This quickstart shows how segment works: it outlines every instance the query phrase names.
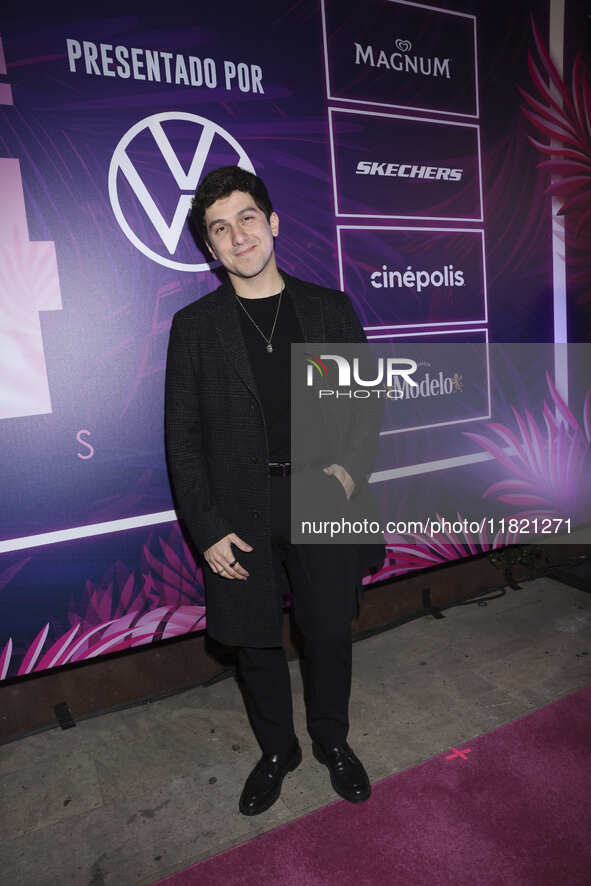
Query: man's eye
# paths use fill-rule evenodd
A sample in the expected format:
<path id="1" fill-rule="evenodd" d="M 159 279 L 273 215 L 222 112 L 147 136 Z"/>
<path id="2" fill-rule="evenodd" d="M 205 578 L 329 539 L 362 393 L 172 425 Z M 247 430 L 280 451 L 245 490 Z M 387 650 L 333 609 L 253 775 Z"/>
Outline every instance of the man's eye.
<path id="1" fill-rule="evenodd" d="M 224 226 L 219 226 L 215 228 L 214 231 L 215 234 L 219 234 L 223 232 L 224 230 Z"/>
<path id="2" fill-rule="evenodd" d="M 249 216 L 244 216 L 243 219 L 244 222 L 250 221 L 254 219 L 254 216 L 252 215 L 247 215 Z"/>

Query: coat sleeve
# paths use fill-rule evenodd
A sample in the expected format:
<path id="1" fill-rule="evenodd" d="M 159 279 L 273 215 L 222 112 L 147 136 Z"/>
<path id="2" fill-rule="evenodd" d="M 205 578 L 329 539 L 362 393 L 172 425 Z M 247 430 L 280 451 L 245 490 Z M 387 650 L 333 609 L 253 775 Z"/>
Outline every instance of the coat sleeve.
<path id="1" fill-rule="evenodd" d="M 178 516 L 182 519 L 197 548 L 202 552 L 234 529 L 218 510 L 211 496 L 207 458 L 203 443 L 202 422 L 198 382 L 184 331 L 184 324 L 175 317 L 172 324 L 167 354 L 165 392 L 165 436 L 168 468 Z"/>
<path id="2" fill-rule="evenodd" d="M 374 465 L 383 415 L 384 402 L 382 398 L 370 397 L 371 398 L 349 401 L 347 430 L 344 436 L 340 462 L 356 483 L 356 493 L 372 473 Z M 343 343 L 367 345 L 367 338 L 350 298 L 342 292 L 339 306 Z"/>

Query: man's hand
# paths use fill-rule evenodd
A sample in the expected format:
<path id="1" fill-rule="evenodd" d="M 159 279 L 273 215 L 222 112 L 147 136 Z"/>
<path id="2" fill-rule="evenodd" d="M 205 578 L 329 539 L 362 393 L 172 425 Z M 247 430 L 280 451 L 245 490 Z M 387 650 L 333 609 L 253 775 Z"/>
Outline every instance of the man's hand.
<path id="1" fill-rule="evenodd" d="M 343 486 L 348 500 L 350 499 L 355 487 L 355 483 L 347 471 L 343 466 L 334 463 L 329 466 L 323 468 L 323 472 L 328 475 L 332 475 L 336 476 Z"/>
<path id="2" fill-rule="evenodd" d="M 213 572 L 229 579 L 246 579 L 249 575 L 248 571 L 241 566 L 235 558 L 232 549 L 231 542 L 243 551 L 252 551 L 253 549 L 251 545 L 244 541 L 234 533 L 230 533 L 202 552 Z"/>

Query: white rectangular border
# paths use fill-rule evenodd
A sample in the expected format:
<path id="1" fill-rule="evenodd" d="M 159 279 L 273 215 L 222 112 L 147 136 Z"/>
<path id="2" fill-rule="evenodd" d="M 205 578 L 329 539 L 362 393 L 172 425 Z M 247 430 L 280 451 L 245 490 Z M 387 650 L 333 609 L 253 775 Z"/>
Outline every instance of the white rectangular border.
<path id="1" fill-rule="evenodd" d="M 0 553 L 22 550 L 75 538 L 81 538 L 162 523 L 175 522 L 178 518 L 174 511 L 167 511 L 154 514 L 145 514 L 101 524 L 93 524 L 64 530 L 50 531 L 31 536 L 0 541 Z M 492 456 L 485 451 L 397 468 L 385 469 L 370 476 L 369 483 L 381 482 L 474 464 L 492 460 Z M 566 335 L 566 313 L 565 262 L 560 242 L 557 236 L 553 236 L 554 304 L 555 342 L 561 343 Z M 553 46 L 563 46 L 564 36 L 564 0 L 550 0 L 550 37 Z M 568 366 L 555 363 L 555 381 L 560 392 L 565 394 L 568 403 Z M 560 52 L 559 70 L 562 74 L 563 58 Z M 562 221 L 562 216 L 556 219 L 553 211 L 553 222 Z M 321 0 L 324 14 L 324 0 Z M 459 15 L 464 13 L 451 13 Z"/>
<path id="2" fill-rule="evenodd" d="M 552 211 L 553 304 L 554 312 L 554 341 L 558 344 L 567 340 L 566 317 L 566 297 L 564 239 L 564 219 L 556 215 L 558 208 L 553 202 Z M 393 479 L 455 468 L 491 460 L 492 456 L 484 451 L 457 457 L 451 457 L 430 462 L 383 470 L 372 474 L 369 482 L 386 482 Z M 549 42 L 559 74 L 563 75 L 564 28 L 564 0 L 550 0 Z M 559 392 L 568 404 L 568 366 L 558 358 L 558 349 L 555 348 L 554 380 Z"/>
<path id="3" fill-rule="evenodd" d="M 332 107 L 328 106 L 328 112 L 330 152 L 332 172 L 335 216 L 343 218 L 408 219 L 414 221 L 422 220 L 427 221 L 471 222 L 480 223 L 484 221 L 483 208 L 482 163 L 480 133 L 480 126 L 477 124 L 411 116 L 399 114 L 389 114 L 381 112 Z M 401 215 L 381 213 L 348 213 L 339 211 L 336 172 L 336 162 L 334 142 L 333 122 L 332 117 L 333 113 L 352 114 L 359 116 L 385 117 L 390 119 L 409 120 L 439 125 L 451 126 L 475 129 L 477 149 L 479 189 L 480 215 L 476 217 L 463 217 L 407 215 Z"/>
<path id="4" fill-rule="evenodd" d="M 552 209 L 552 245 L 553 267 L 553 302 L 554 340 L 557 345 L 568 342 L 567 289 L 565 255 L 565 223 L 564 216 L 560 214 L 561 202 L 554 194 L 551 201 Z M 560 77 L 564 77 L 564 32 L 565 4 L 564 0 L 550 0 L 549 46 L 550 52 Z M 555 347 L 555 385 L 563 398 L 568 404 L 569 390 L 568 366 L 565 358 L 566 350 Z M 563 100 L 554 84 L 550 82 L 550 90 L 555 101 L 562 107 Z M 556 182 L 557 178 L 554 174 L 551 178 L 552 183 Z M 551 145 L 556 146 L 556 140 L 551 138 Z"/>
<path id="5" fill-rule="evenodd" d="M 477 318 L 473 320 L 432 322 L 428 323 L 388 324 L 373 326 L 364 326 L 365 331 L 393 329 L 416 329 L 435 328 L 453 326 L 454 328 L 474 324 L 488 323 L 488 298 L 484 228 L 460 228 L 405 226 L 353 225 L 337 225 L 337 253 L 339 273 L 339 283 L 341 290 L 345 290 L 342 253 L 341 230 L 377 230 L 421 231 L 481 234 L 482 253 L 484 317 Z"/>
<path id="6" fill-rule="evenodd" d="M 61 542 L 81 539 L 124 531 L 176 521 L 178 518 L 174 510 L 117 519 L 100 523 L 83 525 L 60 530 L 46 531 L 34 535 L 18 538 L 0 540 L 0 554 L 20 550 L 26 550 L 36 547 L 41 547 Z"/>
<path id="7" fill-rule="evenodd" d="M 342 97 L 338 97 L 331 94 L 330 77 L 328 55 L 328 47 L 325 6 L 325 0 L 321 0 L 321 13 L 323 44 L 325 67 L 326 94 L 329 101 L 333 100 L 376 107 L 381 107 L 441 114 L 472 119 L 477 119 L 480 113 L 479 96 L 478 61 L 477 36 L 477 20 L 475 15 L 453 10 L 434 7 L 429 5 L 413 2 L 409 0 L 389 0 L 389 1 L 409 6 L 413 6 L 439 13 L 457 16 L 473 20 L 474 62 L 474 80 L 476 113 L 471 114 L 433 108 L 425 108 L 412 106 Z"/>
<path id="8" fill-rule="evenodd" d="M 435 336 L 459 334 L 467 334 L 477 332 L 484 332 L 486 348 L 486 366 L 488 411 L 486 415 L 477 416 L 445 422 L 439 422 L 426 425 L 381 431 L 379 436 L 387 436 L 421 430 L 425 430 L 440 427 L 448 427 L 454 425 L 490 419 L 492 415 L 490 372 L 489 341 L 488 328 L 473 328 L 458 330 L 441 330 L 421 333 L 422 336 Z M 368 341 L 372 341 L 384 339 L 414 338 L 414 333 L 392 333 L 380 335 L 367 335 Z"/>

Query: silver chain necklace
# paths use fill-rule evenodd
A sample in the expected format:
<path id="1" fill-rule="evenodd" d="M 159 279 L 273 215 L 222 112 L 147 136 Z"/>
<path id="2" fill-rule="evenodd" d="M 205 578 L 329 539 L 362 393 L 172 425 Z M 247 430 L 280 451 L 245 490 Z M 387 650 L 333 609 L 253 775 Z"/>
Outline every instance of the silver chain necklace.
<path id="1" fill-rule="evenodd" d="M 280 292 L 278 302 L 272 327 L 269 337 L 265 336 L 265 335 L 260 328 L 235 292 L 236 299 L 239 305 L 240 305 L 251 322 L 255 327 L 259 333 L 267 343 L 266 350 L 269 354 L 273 352 L 273 348 L 271 342 L 277 321 L 282 296 L 285 289 L 285 281 Z"/>

